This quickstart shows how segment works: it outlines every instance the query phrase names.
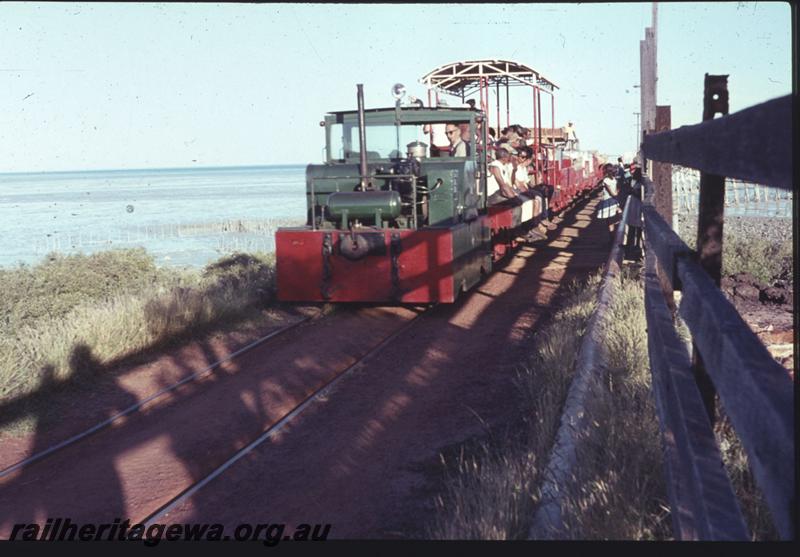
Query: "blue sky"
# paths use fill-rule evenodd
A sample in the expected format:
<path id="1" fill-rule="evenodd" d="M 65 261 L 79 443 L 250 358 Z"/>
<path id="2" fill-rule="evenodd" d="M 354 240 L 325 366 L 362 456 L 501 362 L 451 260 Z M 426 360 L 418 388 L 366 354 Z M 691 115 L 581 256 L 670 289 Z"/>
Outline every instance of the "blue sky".
<path id="1" fill-rule="evenodd" d="M 364 83 L 366 107 L 391 105 L 390 87 L 401 81 L 413 95 L 427 97 L 418 79 L 437 66 L 460 60 L 490 58 L 514 60 L 531 66 L 560 86 L 556 99 L 556 126 L 573 120 L 583 147 L 611 154 L 634 151 L 636 113 L 639 106 L 639 42 L 651 21 L 652 3 L 568 4 L 337 4 L 129 4 L 1 2 L 0 7 L 0 172 L 94 169 L 282 164 L 320 162 L 324 140 L 318 123 L 327 110 L 355 109 L 356 83 Z M 791 92 L 791 5 L 781 2 L 658 3 L 658 103 L 672 105 L 673 127 L 699 122 L 701 116 L 704 73 L 729 74 L 731 112 Z M 520 88 L 512 91 L 512 121 L 531 125 L 531 96 Z"/>

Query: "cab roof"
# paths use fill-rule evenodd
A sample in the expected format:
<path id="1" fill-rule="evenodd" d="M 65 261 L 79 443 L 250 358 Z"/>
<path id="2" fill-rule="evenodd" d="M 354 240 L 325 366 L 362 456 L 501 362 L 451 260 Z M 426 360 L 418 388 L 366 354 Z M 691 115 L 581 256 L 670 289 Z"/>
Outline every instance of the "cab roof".
<path id="1" fill-rule="evenodd" d="M 454 121 L 463 122 L 470 119 L 484 116 L 481 111 L 465 107 L 434 107 L 400 106 L 399 121 L 427 123 L 425 122 L 441 122 Z M 364 109 L 366 121 L 394 122 L 396 115 L 396 107 L 389 107 L 385 108 Z M 357 120 L 358 114 L 357 109 L 347 111 L 332 111 L 327 114 L 326 119 L 334 122 L 353 121 Z"/>

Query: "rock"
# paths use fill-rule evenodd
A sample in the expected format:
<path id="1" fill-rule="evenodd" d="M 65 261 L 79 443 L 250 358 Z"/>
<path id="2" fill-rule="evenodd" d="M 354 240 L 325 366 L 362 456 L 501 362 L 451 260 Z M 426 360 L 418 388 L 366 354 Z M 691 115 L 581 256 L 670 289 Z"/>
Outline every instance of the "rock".
<path id="1" fill-rule="evenodd" d="M 754 302 L 758 302 L 760 299 L 760 292 L 758 288 L 750 284 L 744 283 L 735 285 L 734 292 L 735 296 L 740 298 L 746 301 Z"/>
<path id="2" fill-rule="evenodd" d="M 793 330 L 787 330 L 777 331 L 767 330 L 758 335 L 759 337 L 765 345 L 769 346 L 774 345 L 786 345 L 793 346 L 793 341 L 794 337 Z"/>
<path id="3" fill-rule="evenodd" d="M 762 303 L 783 304 L 790 302 L 788 292 L 784 289 L 774 287 L 771 287 L 760 290 L 759 299 Z"/>

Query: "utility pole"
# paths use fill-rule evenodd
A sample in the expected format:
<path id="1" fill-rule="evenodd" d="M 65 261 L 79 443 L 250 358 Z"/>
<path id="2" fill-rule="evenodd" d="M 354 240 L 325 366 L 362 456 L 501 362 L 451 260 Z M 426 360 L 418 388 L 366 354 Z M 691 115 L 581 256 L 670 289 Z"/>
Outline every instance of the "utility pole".
<path id="1" fill-rule="evenodd" d="M 645 28 L 645 39 L 640 42 L 640 85 L 642 130 L 649 134 L 653 133 L 656 127 L 656 81 L 657 77 L 656 58 L 656 31 L 655 26 L 657 22 L 657 3 L 653 2 L 653 17 L 652 26 Z M 648 161 L 645 171 L 649 173 L 651 169 Z"/>
<path id="2" fill-rule="evenodd" d="M 640 118 L 641 112 L 634 112 L 636 119 L 635 130 L 635 147 L 634 151 L 636 154 L 637 158 L 639 158 L 639 152 L 641 147 L 640 124 Z"/>

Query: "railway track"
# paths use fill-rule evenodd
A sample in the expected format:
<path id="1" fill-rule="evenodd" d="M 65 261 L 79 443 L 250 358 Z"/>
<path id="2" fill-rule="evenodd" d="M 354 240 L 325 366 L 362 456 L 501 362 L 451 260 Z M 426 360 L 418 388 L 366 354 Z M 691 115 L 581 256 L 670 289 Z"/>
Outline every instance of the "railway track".
<path id="1" fill-rule="evenodd" d="M 271 439 L 307 408 L 328 393 L 337 384 L 374 358 L 380 351 L 417 322 L 424 312 L 415 317 L 382 341 L 361 358 L 336 375 L 328 382 L 315 391 L 279 420 L 268 428 L 258 437 L 234 454 L 227 460 L 199 481 L 195 483 L 140 521 L 147 526 L 155 522 L 171 510 L 191 497 L 237 462 L 259 446 Z"/>
<path id="2" fill-rule="evenodd" d="M 36 452 L 28 457 L 0 470 L 0 478 L 5 477 L 60 450 L 73 445 L 118 422 L 123 418 L 139 412 L 147 405 L 186 384 L 197 380 L 235 358 L 292 329 L 318 316 L 318 314 L 303 317 L 299 320 L 269 333 L 199 371 L 191 374 L 184 378 L 164 388 L 102 421 L 62 441 Z"/>
<path id="3" fill-rule="evenodd" d="M 320 328 L 319 336 L 330 337 L 331 330 L 347 331 L 363 319 L 365 327 L 374 329 L 374 335 L 361 331 L 360 338 L 367 338 L 367 349 L 358 348 L 358 343 L 344 343 L 343 354 L 335 355 L 328 366 L 321 362 L 318 367 L 325 370 L 323 379 L 299 386 L 308 391 L 298 396 L 270 385 L 262 391 L 263 399 L 278 394 L 275 415 L 267 416 L 257 433 L 250 423 L 246 434 L 232 426 L 238 420 L 232 419 L 215 428 L 213 416 L 207 420 L 206 430 L 214 430 L 213 435 L 203 435 L 202 423 L 192 447 L 173 448 L 172 466 L 153 466 L 153 473 L 168 480 L 163 488 L 142 486 L 142 468 L 149 468 L 164 450 L 163 445 L 147 452 L 146 458 L 134 458 L 142 441 L 170 434 L 170 425 L 188 422 L 181 414 L 191 414 L 191 404 L 208 407 L 215 389 L 226 389 L 218 396 L 232 402 L 245 392 L 241 388 L 241 378 L 254 370 L 248 369 L 269 351 L 283 354 L 282 363 L 296 362 L 294 373 L 302 373 L 304 343 L 288 338 L 281 347 L 278 339 L 284 339 L 316 316 L 312 315 L 265 335 L 217 362 L 168 386 L 139 402 L 63 441 L 39 450 L 0 472 L 0 538 L 8 538 L 11 523 L 36 522 L 42 507 L 46 507 L 49 516 L 68 516 L 93 521 L 113 515 L 154 520 L 213 480 L 254 448 L 271 438 L 340 381 L 367 362 L 399 334 L 409 328 L 424 312 L 405 309 L 367 307 L 339 313 L 317 321 L 312 328 L 303 328 L 302 338 L 308 339 Z M 231 361 L 250 358 L 240 365 L 249 372 L 226 376 L 235 380 L 233 385 L 212 385 L 210 389 L 202 389 L 187 398 L 158 405 L 154 414 L 164 414 L 163 423 L 149 412 L 154 402 Z M 204 453 L 203 442 L 224 447 L 202 463 L 183 456 L 193 452 Z M 292 373 L 278 374 L 275 384 L 294 382 Z M 126 453 L 133 457 L 111 463 L 108 455 Z M 104 502 L 102 489 L 108 490 L 116 504 Z M 193 465 L 188 474 L 179 473 L 188 461 Z M 86 493 L 94 494 L 93 503 L 86 501 Z M 218 408 L 222 411 L 231 404 L 219 403 Z M 298 400 L 289 404 L 290 395 Z"/>

